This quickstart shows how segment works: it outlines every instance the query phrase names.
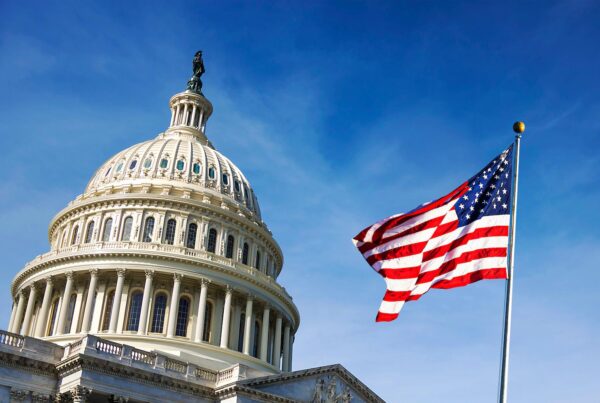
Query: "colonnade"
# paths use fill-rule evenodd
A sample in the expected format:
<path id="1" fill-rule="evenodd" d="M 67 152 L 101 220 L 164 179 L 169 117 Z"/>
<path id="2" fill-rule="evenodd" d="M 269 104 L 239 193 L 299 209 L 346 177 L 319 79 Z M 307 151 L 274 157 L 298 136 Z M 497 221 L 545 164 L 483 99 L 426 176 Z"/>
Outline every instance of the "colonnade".
<path id="1" fill-rule="evenodd" d="M 293 325 L 285 314 L 253 295 L 227 285 L 212 284 L 208 279 L 185 278 L 180 274 L 122 269 L 102 271 L 92 269 L 87 272 L 78 271 L 49 277 L 18 291 L 9 324 L 9 331 L 38 338 L 65 334 L 108 333 L 173 338 L 184 338 L 197 343 L 209 343 L 224 349 L 235 350 L 247 355 L 251 355 L 284 371 L 292 371 Z M 157 305 L 157 295 L 170 293 L 170 303 L 162 308 Z M 141 301 L 136 287 L 143 273 L 144 279 Z M 166 290 L 165 281 L 171 277 L 172 285 L 171 290 Z M 179 308 L 182 298 L 187 298 L 185 311 Z M 163 321 L 167 325 L 165 330 L 162 325 Z M 107 328 L 102 328 L 104 323 L 108 324 Z"/>

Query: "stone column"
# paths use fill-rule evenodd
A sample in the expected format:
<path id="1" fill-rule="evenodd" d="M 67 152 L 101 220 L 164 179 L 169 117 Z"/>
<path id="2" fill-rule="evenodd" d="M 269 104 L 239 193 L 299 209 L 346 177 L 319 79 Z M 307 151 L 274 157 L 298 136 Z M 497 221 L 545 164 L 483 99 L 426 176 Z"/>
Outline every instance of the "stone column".
<path id="1" fill-rule="evenodd" d="M 78 385 L 71 389 L 70 392 L 72 399 L 73 403 L 86 403 L 88 400 L 88 398 L 91 394 L 92 390 L 87 388 L 80 385 Z"/>
<path id="2" fill-rule="evenodd" d="M 44 337 L 47 324 L 47 318 L 51 303 L 52 294 L 53 290 L 53 282 L 51 277 L 46 278 L 46 284 L 42 304 L 40 308 L 39 315 L 36 326 L 34 337 L 39 338 Z"/>
<path id="3" fill-rule="evenodd" d="M 174 274 L 174 283 L 171 297 L 171 301 L 169 309 L 169 317 L 167 331 L 167 337 L 171 338 L 174 337 L 175 333 L 176 322 L 178 313 L 178 305 L 179 301 L 180 287 L 182 275 L 178 274 Z"/>
<path id="4" fill-rule="evenodd" d="M 117 269 L 117 283 L 114 295 L 109 325 L 109 333 L 115 333 L 116 331 L 119 313 L 120 310 L 121 298 L 124 284 L 125 270 L 123 269 Z"/>
<path id="5" fill-rule="evenodd" d="M 19 299 L 17 304 L 17 308 L 13 323 L 10 330 L 13 333 L 18 333 L 20 329 L 22 323 L 24 310 L 25 310 L 25 298 L 24 293 L 21 289 L 18 293 Z"/>
<path id="6" fill-rule="evenodd" d="M 227 287 L 225 297 L 225 301 L 223 311 L 223 317 L 221 330 L 221 334 L 220 347 L 223 348 L 228 348 L 229 340 L 230 326 L 231 310 L 232 290 L 228 285 Z"/>
<path id="7" fill-rule="evenodd" d="M 147 335 L 147 323 L 149 307 L 151 299 L 150 296 L 151 291 L 154 272 L 150 270 L 145 270 L 145 282 L 142 301 L 138 332 L 139 335 Z"/>
<path id="8" fill-rule="evenodd" d="M 192 114 L 190 124 L 190 126 L 195 127 L 195 119 L 197 112 L 197 106 L 193 105 L 192 106 Z"/>
<path id="9" fill-rule="evenodd" d="M 92 312 L 96 291 L 98 276 L 98 269 L 90 269 L 90 280 L 82 323 L 81 333 L 89 333 L 92 316 Z"/>
<path id="10" fill-rule="evenodd" d="M 11 309 L 11 314 L 7 328 L 8 331 L 10 332 L 12 328 L 17 308 L 17 303 L 14 301 L 13 300 L 12 311 Z"/>
<path id="11" fill-rule="evenodd" d="M 290 372 L 289 361 L 290 339 L 290 331 L 291 329 L 289 324 L 286 324 L 284 329 L 283 352 L 283 356 L 282 371 L 286 372 Z"/>
<path id="12" fill-rule="evenodd" d="M 252 316 L 253 302 L 253 296 L 249 294 L 247 301 L 245 315 L 244 333 L 243 348 L 243 353 L 249 355 L 250 355 L 251 344 L 252 332 L 253 320 Z"/>
<path id="13" fill-rule="evenodd" d="M 295 336 L 291 336 L 289 353 L 288 362 L 288 371 L 290 371 L 290 373 L 293 369 L 292 360 L 293 362 L 293 346 L 295 338 Z"/>
<path id="14" fill-rule="evenodd" d="M 62 335 L 64 332 L 64 328 L 71 294 L 73 282 L 73 272 L 67 272 L 66 275 L 66 283 L 65 288 L 63 294 L 59 318 L 56 330 L 56 335 Z"/>
<path id="15" fill-rule="evenodd" d="M 269 325 L 270 309 L 268 305 L 265 306 L 263 313 L 262 325 L 260 339 L 260 359 L 267 362 L 268 352 Z"/>
<path id="16" fill-rule="evenodd" d="M 33 283 L 30 288 L 29 296 L 24 318 L 22 327 L 21 328 L 20 334 L 27 336 L 30 336 L 29 331 L 31 327 L 31 322 L 33 311 L 35 305 L 37 292 L 37 287 Z"/>
<path id="17" fill-rule="evenodd" d="M 195 339 L 196 342 L 203 342 L 203 335 L 205 319 L 206 304 L 208 288 L 208 284 L 207 280 L 203 279 L 201 281 L 201 288 L 198 309 L 198 316 L 196 324 Z"/>
<path id="18" fill-rule="evenodd" d="M 282 324 L 282 317 L 279 315 L 277 315 L 275 326 L 274 346 L 273 353 L 273 363 L 279 370 L 281 367 L 281 346 Z"/>

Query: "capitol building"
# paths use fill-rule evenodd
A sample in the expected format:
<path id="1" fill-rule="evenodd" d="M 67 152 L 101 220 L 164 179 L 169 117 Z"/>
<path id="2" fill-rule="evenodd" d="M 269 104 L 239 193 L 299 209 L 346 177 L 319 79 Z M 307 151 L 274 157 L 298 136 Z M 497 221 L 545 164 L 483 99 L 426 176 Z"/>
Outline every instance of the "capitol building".
<path id="1" fill-rule="evenodd" d="M 194 73 L 185 90 L 170 98 L 171 119 L 166 130 L 153 138 L 127 148 L 113 156 L 98 168 L 83 191 L 51 220 L 48 231 L 50 250 L 27 263 L 15 276 L 11 285 L 12 309 L 7 331 L 0 331 L 0 402 L 335 402 L 383 402 L 376 394 L 339 364 L 309 369 L 293 370 L 294 340 L 300 324 L 300 314 L 292 298 L 278 280 L 284 261 L 283 253 L 263 219 L 256 194 L 242 170 L 213 147 L 205 131 L 214 106 L 202 93 L 203 55 L 198 51 L 193 63 Z"/>

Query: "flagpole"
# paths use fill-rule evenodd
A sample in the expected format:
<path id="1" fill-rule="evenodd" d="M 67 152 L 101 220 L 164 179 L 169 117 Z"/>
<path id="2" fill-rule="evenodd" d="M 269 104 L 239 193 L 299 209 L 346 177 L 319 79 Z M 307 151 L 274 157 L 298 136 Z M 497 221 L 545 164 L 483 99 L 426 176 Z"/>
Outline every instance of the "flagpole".
<path id="1" fill-rule="evenodd" d="M 499 403 L 507 403 L 508 373 L 511 325 L 512 307 L 512 293 L 513 283 L 514 261 L 516 226 L 519 164 L 520 150 L 520 142 L 522 134 L 525 130 L 525 126 L 523 122 L 517 122 L 513 125 L 513 129 L 516 134 L 515 139 L 515 149 L 513 169 L 513 185 L 511 201 L 510 233 L 508 263 L 507 267 L 508 273 L 508 277 L 506 285 L 504 325 L 501 364 L 499 395 L 498 399 Z"/>

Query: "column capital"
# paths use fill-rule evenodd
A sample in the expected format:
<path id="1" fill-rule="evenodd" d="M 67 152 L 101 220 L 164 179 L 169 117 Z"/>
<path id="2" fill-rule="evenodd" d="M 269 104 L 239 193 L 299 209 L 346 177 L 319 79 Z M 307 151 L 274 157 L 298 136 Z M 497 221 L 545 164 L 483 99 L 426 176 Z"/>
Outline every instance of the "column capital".
<path id="1" fill-rule="evenodd" d="M 45 278 L 46 283 L 49 284 L 53 284 L 54 281 L 53 276 L 49 276 Z"/>
<path id="2" fill-rule="evenodd" d="M 31 283 L 33 284 L 30 284 L 29 289 L 30 287 L 30 292 L 35 291 L 39 288 L 38 287 L 35 283 Z"/>
<path id="3" fill-rule="evenodd" d="M 145 270 L 145 277 L 148 279 L 152 279 L 154 275 L 154 270 Z"/>
<path id="4" fill-rule="evenodd" d="M 73 279 L 73 275 L 74 275 L 73 271 L 69 271 L 65 273 L 65 275 L 69 281 L 70 278 L 71 280 Z"/>
<path id="5" fill-rule="evenodd" d="M 207 285 L 211 283 L 211 280 L 204 278 L 203 278 L 200 280 L 201 286 L 209 286 Z"/>
<path id="6" fill-rule="evenodd" d="M 184 276 L 181 274 L 177 273 L 176 272 L 173 276 L 175 282 L 180 282 L 181 280 Z"/>
<path id="7" fill-rule="evenodd" d="M 25 293 L 23 289 L 21 289 L 17 291 L 17 295 L 21 298 L 23 298 L 25 295 Z"/>
<path id="8" fill-rule="evenodd" d="M 247 293 L 247 300 L 254 301 L 255 299 L 255 298 L 254 294 L 250 293 Z"/>
<path id="9" fill-rule="evenodd" d="M 97 276 L 98 272 L 98 269 L 97 268 L 93 268 L 89 270 L 91 276 Z"/>
<path id="10" fill-rule="evenodd" d="M 122 269 L 117 269 L 117 276 L 120 277 L 124 277 L 126 273 L 126 270 L 121 268 Z"/>
<path id="11" fill-rule="evenodd" d="M 228 285 L 226 285 L 226 289 L 225 292 L 226 294 L 230 294 L 231 295 L 233 293 L 234 289 L 232 286 Z"/>

